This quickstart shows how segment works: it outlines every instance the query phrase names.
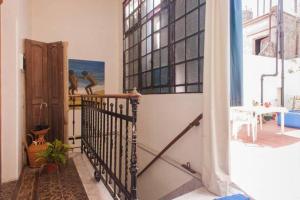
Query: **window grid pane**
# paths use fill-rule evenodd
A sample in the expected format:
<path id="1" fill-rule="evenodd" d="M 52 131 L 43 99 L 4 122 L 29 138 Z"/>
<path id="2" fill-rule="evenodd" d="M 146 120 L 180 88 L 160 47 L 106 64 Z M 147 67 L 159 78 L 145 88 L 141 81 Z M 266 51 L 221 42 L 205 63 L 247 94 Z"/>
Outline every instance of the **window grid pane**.
<path id="1" fill-rule="evenodd" d="M 165 93 L 197 93 L 202 92 L 203 86 L 203 70 L 205 15 L 205 0 L 130 0 L 123 8 L 124 17 L 124 92 L 131 91 L 135 86 L 142 94 Z"/>

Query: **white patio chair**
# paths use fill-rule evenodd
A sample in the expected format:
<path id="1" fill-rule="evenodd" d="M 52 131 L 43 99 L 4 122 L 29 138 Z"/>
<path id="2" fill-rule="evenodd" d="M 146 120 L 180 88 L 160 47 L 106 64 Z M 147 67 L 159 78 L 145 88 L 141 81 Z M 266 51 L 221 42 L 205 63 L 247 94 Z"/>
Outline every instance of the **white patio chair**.
<path id="1" fill-rule="evenodd" d="M 243 112 L 235 110 L 232 110 L 230 113 L 231 128 L 231 132 L 235 139 L 237 139 L 239 130 L 241 129 L 243 125 L 246 125 L 247 127 L 247 134 L 249 137 L 251 133 L 252 137 L 252 142 L 254 142 L 256 140 L 257 136 L 257 120 L 253 115 L 253 113 L 247 112 Z"/>

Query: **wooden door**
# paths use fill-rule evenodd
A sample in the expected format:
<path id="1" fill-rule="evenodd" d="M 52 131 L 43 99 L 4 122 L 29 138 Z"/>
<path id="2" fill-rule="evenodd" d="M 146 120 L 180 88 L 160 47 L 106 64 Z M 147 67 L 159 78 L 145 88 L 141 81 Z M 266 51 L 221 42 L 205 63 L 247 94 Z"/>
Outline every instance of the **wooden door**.
<path id="1" fill-rule="evenodd" d="M 64 91 L 65 89 L 64 66 L 63 42 L 51 43 L 49 44 L 31 40 L 26 40 L 25 45 L 26 73 L 25 77 L 26 81 L 26 127 L 27 133 L 37 125 L 40 124 L 46 124 L 50 126 L 50 131 L 46 138 L 50 141 L 57 139 L 64 141 L 64 137 L 65 111 L 64 106 L 66 101 L 65 100 Z"/>

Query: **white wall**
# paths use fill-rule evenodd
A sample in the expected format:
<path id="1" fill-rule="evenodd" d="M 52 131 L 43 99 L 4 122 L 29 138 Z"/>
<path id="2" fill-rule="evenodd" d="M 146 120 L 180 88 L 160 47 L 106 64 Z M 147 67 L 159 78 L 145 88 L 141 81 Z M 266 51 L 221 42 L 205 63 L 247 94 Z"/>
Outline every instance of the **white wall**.
<path id="1" fill-rule="evenodd" d="M 122 7 L 121 0 L 63 0 L 32 0 L 32 39 L 45 42 L 65 41 L 69 42 L 68 54 L 70 58 L 79 59 L 104 61 L 106 65 L 105 68 L 105 87 L 106 93 L 121 93 L 122 55 Z"/>
<path id="2" fill-rule="evenodd" d="M 138 122 L 137 136 L 138 142 L 146 146 L 159 152 L 187 126 L 191 122 L 203 111 L 203 94 L 171 94 L 169 95 L 146 95 L 142 96 L 138 111 Z M 139 178 L 139 192 L 142 199 L 157 199 L 164 196 L 192 178 L 192 177 L 169 165 L 160 161 L 155 164 Z M 201 172 L 201 141 L 202 125 L 193 128 L 169 150 L 165 154 L 166 156 L 182 164 L 191 163 L 191 167 L 198 172 Z M 148 164 L 153 156 L 150 156 L 138 149 L 139 153 L 138 162 L 140 170 L 144 168 L 146 164 Z"/>
<path id="3" fill-rule="evenodd" d="M 244 73 L 243 71 L 244 79 L 244 101 L 245 105 L 252 105 L 253 100 L 260 102 L 261 94 L 261 75 L 264 74 L 275 73 L 275 58 L 266 57 L 260 56 L 248 55 L 244 55 Z M 297 59 L 285 60 L 285 107 L 286 105 L 289 109 L 291 105 L 291 97 L 300 95 L 300 72 L 292 74 L 288 73 L 288 70 L 300 66 L 300 58 Z M 266 77 L 264 83 L 264 102 L 270 102 L 274 105 L 280 105 L 280 99 L 281 77 L 281 60 L 279 60 L 279 73 L 277 77 Z"/>
<path id="4" fill-rule="evenodd" d="M 1 72 L 2 105 L 2 109 L 1 113 L 2 117 L 2 162 L 2 181 L 5 182 L 18 179 L 20 173 L 22 168 L 22 156 L 23 152 L 22 145 L 22 141 L 25 129 L 24 128 L 24 74 L 18 69 L 19 61 L 18 55 L 23 53 L 23 49 L 22 42 L 25 37 L 30 37 L 29 21 L 30 13 L 30 2 L 27 0 L 21 1 L 13 0 L 3 2 L 1 16 L 2 20 L 1 29 L 2 33 L 1 38 L 2 41 L 1 46 L 2 53 L 1 65 L 2 74 Z"/>

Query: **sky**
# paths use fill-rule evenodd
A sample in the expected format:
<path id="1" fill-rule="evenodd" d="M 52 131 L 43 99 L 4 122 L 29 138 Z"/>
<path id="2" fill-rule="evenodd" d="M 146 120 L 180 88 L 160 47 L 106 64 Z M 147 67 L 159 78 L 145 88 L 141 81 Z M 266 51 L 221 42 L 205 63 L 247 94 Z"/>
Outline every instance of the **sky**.
<path id="1" fill-rule="evenodd" d="M 257 0 L 247 0 L 243 0 L 243 10 L 247 9 L 246 8 L 253 11 L 254 17 L 258 16 L 257 15 Z M 292 14 L 296 14 L 294 12 L 294 4 L 295 0 L 283 0 L 284 7 L 284 11 Z M 260 13 L 259 15 L 263 14 L 263 2 L 264 0 L 258 0 L 259 1 Z M 266 0 L 265 1 L 266 9 L 267 12 L 269 9 L 270 4 L 270 0 Z M 271 0 L 272 1 L 272 5 L 276 5 L 278 4 L 278 0 Z M 298 8 L 300 8 L 300 0 L 296 0 L 298 1 Z"/>

